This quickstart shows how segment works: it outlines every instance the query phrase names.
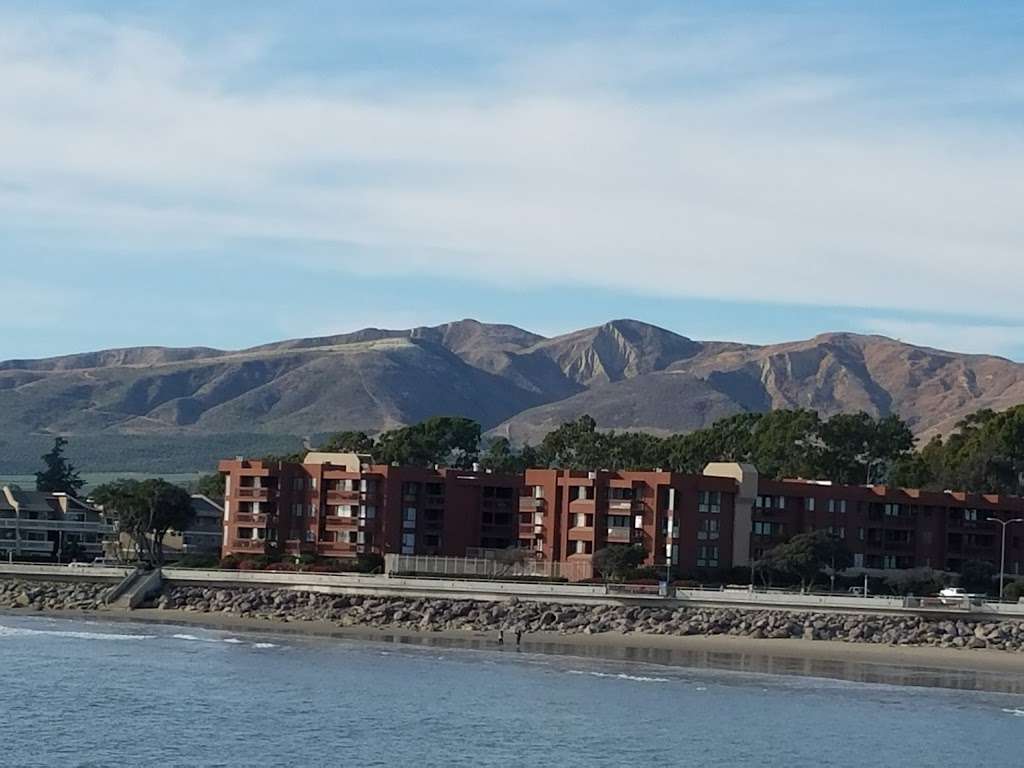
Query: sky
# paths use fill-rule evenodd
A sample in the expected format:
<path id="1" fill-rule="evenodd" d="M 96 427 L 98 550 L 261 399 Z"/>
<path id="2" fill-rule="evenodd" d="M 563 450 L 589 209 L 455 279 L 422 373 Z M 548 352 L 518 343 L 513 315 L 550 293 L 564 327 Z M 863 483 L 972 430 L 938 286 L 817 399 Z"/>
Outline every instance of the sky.
<path id="1" fill-rule="evenodd" d="M 1024 358 L 1024 4 L 1015 1 L 703 2 L 557 0 L 513 2 L 93 2 L 5 0 L 0 15 L 0 360 L 135 345 L 242 347 L 285 338 L 345 332 L 368 326 L 401 328 L 471 317 L 552 335 L 622 317 L 642 319 L 694 338 L 772 343 L 838 330 L 876 333 L 940 348 Z"/>

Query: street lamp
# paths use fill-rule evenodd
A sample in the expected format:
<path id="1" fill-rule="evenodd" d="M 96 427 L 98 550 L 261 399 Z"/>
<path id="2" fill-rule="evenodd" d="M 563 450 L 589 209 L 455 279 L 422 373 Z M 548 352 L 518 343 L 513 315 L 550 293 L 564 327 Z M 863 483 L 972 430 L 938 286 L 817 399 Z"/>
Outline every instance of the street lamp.
<path id="1" fill-rule="evenodd" d="M 1009 524 L 1024 522 L 1024 518 L 1016 518 L 1006 521 L 993 517 L 987 517 L 987 521 L 1000 523 L 1002 527 L 1001 554 L 999 580 L 999 600 L 1002 601 L 1003 596 L 1005 564 L 1006 530 Z"/>

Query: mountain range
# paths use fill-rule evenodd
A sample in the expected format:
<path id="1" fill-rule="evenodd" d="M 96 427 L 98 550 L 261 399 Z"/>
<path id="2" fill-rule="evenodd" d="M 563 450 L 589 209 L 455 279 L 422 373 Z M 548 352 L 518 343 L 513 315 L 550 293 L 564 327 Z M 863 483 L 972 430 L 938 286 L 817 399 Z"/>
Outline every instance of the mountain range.
<path id="1" fill-rule="evenodd" d="M 315 435 L 343 429 L 384 430 L 440 414 L 474 417 L 493 435 L 506 435 L 515 442 L 535 442 L 557 424 L 589 412 L 602 428 L 669 433 L 696 429 L 735 412 L 804 407 L 824 415 L 862 410 L 875 415 L 899 413 L 919 436 L 948 432 L 959 419 L 981 408 L 1001 409 L 1024 402 L 1024 365 L 994 356 L 961 354 L 911 345 L 880 336 L 833 332 L 802 341 L 762 346 L 718 341 L 697 341 L 636 320 L 618 320 L 549 339 L 516 327 L 464 320 L 433 327 L 398 330 L 368 329 L 341 335 L 284 341 L 236 351 L 201 348 L 139 347 L 0 363 L 0 434 L 5 440 L 58 434 L 88 436 L 147 436 L 167 440 L 248 433 L 272 435 Z"/>

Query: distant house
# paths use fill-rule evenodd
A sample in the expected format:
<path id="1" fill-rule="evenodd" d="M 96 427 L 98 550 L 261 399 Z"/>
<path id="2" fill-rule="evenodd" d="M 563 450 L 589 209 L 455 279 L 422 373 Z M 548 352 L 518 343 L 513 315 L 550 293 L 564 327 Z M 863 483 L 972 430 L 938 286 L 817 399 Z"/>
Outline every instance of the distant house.
<path id="1" fill-rule="evenodd" d="M 165 560 L 174 560 L 188 554 L 220 556 L 223 539 L 223 507 L 208 497 L 200 494 L 194 494 L 191 498 L 195 516 L 189 528 L 184 531 L 169 531 L 163 541 L 163 555 Z M 137 556 L 136 548 L 129 534 L 115 532 L 108 543 L 107 548 L 108 555 L 123 560 L 135 560 Z"/>
<path id="2" fill-rule="evenodd" d="M 100 510 L 85 502 L 67 494 L 35 491 L 26 491 L 4 485 L 0 490 L 0 557 L 11 557 L 21 559 L 42 559 L 66 561 L 73 559 L 84 560 L 103 555 L 103 540 L 112 532 L 112 526 L 105 521 Z"/>

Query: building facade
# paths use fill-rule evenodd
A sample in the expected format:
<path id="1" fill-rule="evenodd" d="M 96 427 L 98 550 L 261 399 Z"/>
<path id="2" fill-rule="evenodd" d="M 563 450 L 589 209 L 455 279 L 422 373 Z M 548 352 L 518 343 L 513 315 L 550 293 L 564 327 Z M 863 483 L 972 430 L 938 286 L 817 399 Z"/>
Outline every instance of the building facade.
<path id="1" fill-rule="evenodd" d="M 497 475 L 486 472 L 377 465 L 364 455 L 310 453 L 303 463 L 269 463 L 239 459 L 221 462 L 227 490 L 224 512 L 223 554 L 252 555 L 273 551 L 331 557 L 392 553 L 457 557 L 485 556 L 514 546 L 532 558 L 572 566 L 565 573 L 584 573 L 595 552 L 612 545 L 640 545 L 646 552 L 646 564 L 697 578 L 715 578 L 733 569 L 748 568 L 772 547 L 799 533 L 824 530 L 843 540 L 853 554 L 856 571 L 879 572 L 925 567 L 957 572 L 966 560 L 983 560 L 999 566 L 1002 526 L 988 520 L 1024 517 L 1024 498 L 871 486 L 839 486 L 821 481 L 761 479 L 751 465 L 714 462 L 700 475 L 658 471 L 626 472 L 529 469 L 522 475 Z M 1006 546 L 1007 573 L 1018 574 L 1024 569 L 1024 524 L 1008 528 Z"/>
<path id="2" fill-rule="evenodd" d="M 98 509 L 68 494 L 29 491 L 3 486 L 0 490 L 0 557 L 11 558 L 66 561 L 70 559 L 88 560 L 103 555 L 103 542 L 112 530 Z"/>
<path id="3" fill-rule="evenodd" d="M 219 469 L 226 477 L 222 553 L 226 555 L 258 555 L 274 551 L 288 554 L 350 558 L 372 554 L 422 554 L 457 557 L 510 548 L 518 543 L 518 504 L 522 478 L 468 470 L 401 467 L 373 464 L 371 458 L 354 454 L 312 452 L 300 463 L 252 461 L 241 459 L 220 462 Z"/>

